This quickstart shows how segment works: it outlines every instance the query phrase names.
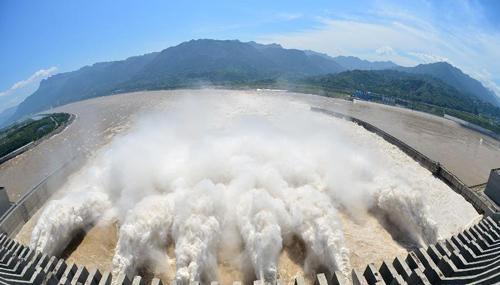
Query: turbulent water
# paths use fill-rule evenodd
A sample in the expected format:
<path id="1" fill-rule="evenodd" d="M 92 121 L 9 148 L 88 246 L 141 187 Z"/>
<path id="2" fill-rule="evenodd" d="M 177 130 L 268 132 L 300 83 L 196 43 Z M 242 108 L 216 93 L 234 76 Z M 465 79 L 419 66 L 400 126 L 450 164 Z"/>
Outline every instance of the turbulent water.
<path id="1" fill-rule="evenodd" d="M 232 96 L 212 94 L 201 97 L 188 96 L 169 107 L 141 117 L 128 132 L 115 138 L 109 145 L 97 152 L 84 168 L 63 188 L 68 191 L 63 197 L 49 203 L 41 213 L 32 232 L 31 245 L 44 253 L 60 253 L 70 241 L 67 234 L 81 230 L 92 231 L 91 227 L 104 221 L 116 221 L 119 229 L 112 265 L 113 276 L 123 273 L 132 276 L 142 268 L 161 268 L 154 272 L 163 276 L 174 275 L 180 285 L 192 280 L 210 281 L 225 280 L 226 271 L 243 271 L 246 280 L 259 279 L 271 282 L 284 276 L 283 267 L 293 268 L 287 263 L 294 259 L 304 274 L 323 272 L 330 276 L 336 269 L 348 276 L 354 263 L 379 261 L 391 250 L 397 254 L 407 247 L 436 242 L 440 235 L 448 235 L 458 230 L 475 216 L 473 208 L 410 158 L 377 136 L 352 123 L 310 112 L 309 105 L 268 96 Z M 462 203 L 462 219 L 451 222 L 459 214 L 451 210 L 454 203 Z M 377 260 L 367 256 L 376 251 L 376 246 L 385 248 Z M 302 260 L 295 260 L 292 248 L 300 248 Z M 171 273 L 173 263 L 176 273 Z"/>
<path id="2" fill-rule="evenodd" d="M 30 245 L 32 248 L 50 255 L 60 255 L 79 230 L 84 230 L 97 220 L 110 205 L 106 195 L 101 192 L 93 191 L 89 189 L 89 191 L 72 193 L 59 200 L 51 201 L 45 208 L 43 213 L 38 220 L 37 225 L 33 230 Z"/>
<path id="3" fill-rule="evenodd" d="M 114 266 L 113 271 L 113 275 L 124 273 L 131 277 L 137 272 L 138 266 L 143 266 L 149 262 L 158 260 L 163 261 L 168 264 L 169 260 L 165 252 L 167 247 L 171 242 L 171 233 L 173 214 L 173 199 L 172 195 L 153 195 L 143 199 L 130 211 L 120 228 L 118 244 L 116 246 L 113 262 Z M 169 267 L 164 268 L 167 275 Z"/>

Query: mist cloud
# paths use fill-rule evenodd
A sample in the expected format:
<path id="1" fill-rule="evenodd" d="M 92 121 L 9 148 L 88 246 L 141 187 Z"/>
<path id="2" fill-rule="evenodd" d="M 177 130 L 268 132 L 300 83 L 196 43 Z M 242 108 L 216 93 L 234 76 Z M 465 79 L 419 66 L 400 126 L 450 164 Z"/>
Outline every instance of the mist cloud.
<path id="1" fill-rule="evenodd" d="M 163 268 L 169 267 L 165 249 L 170 243 L 175 245 L 176 280 L 181 285 L 193 280 L 210 281 L 219 280 L 218 253 L 230 246 L 242 257 L 243 267 L 253 269 L 256 278 L 272 282 L 278 277 L 278 258 L 282 248 L 297 238 L 303 241 L 307 250 L 304 270 L 308 273 L 325 268 L 328 276 L 338 269 L 348 277 L 351 271 L 350 251 L 346 244 L 339 211 L 352 213 L 376 208 L 394 217 L 394 222 L 410 235 L 426 242 L 436 242 L 438 229 L 422 196 L 413 187 L 408 177 L 413 176 L 369 148 L 370 141 L 377 137 L 354 124 L 312 113 L 307 109 L 290 104 L 282 108 L 283 101 L 235 97 L 203 97 L 187 99 L 166 113 L 145 116 L 125 135 L 118 137 L 107 147 L 97 153 L 95 157 L 69 184 L 70 192 L 64 197 L 51 203 L 42 214 L 33 232 L 31 244 L 40 251 L 50 253 L 64 245 L 67 234 L 105 217 L 115 216 L 121 226 L 113 263 L 113 274 L 125 273 L 131 278 L 145 264 L 163 262 Z M 58 231 L 48 224 L 57 225 Z"/>

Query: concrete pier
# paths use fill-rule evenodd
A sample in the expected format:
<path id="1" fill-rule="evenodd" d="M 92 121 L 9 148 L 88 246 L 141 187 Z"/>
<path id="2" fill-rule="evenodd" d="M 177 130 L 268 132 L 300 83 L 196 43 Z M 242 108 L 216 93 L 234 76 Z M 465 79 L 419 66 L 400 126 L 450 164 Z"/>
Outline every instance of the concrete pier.
<path id="1" fill-rule="evenodd" d="M 408 253 L 406 257 L 398 256 L 392 261 L 385 259 L 378 269 L 373 263 L 362 269 L 353 269 L 351 276 L 346 276 L 339 271 L 334 272 L 329 280 L 325 274 L 317 274 L 314 285 L 338 285 L 353 284 L 357 285 L 384 284 L 491 284 L 500 282 L 500 232 L 500 224 L 489 216 L 464 231 L 441 242 Z M 89 269 L 84 266 L 66 262 L 62 259 L 39 253 L 14 241 L 6 235 L 0 233 L 0 285 L 7 284 L 62 284 L 111 285 L 112 277 L 109 272 L 102 273 L 96 269 Z M 139 275 L 129 279 L 126 275 L 120 274 L 116 280 L 118 285 L 147 285 Z M 294 285 L 304 285 L 306 280 L 302 277 L 296 277 Z M 153 279 L 151 285 L 160 285 L 164 284 L 160 279 Z M 277 280 L 276 285 L 283 285 L 285 280 Z M 256 280 L 253 284 L 267 284 L 260 280 Z M 211 285 L 218 285 L 218 281 L 212 281 Z M 198 280 L 191 284 L 201 284 Z M 176 284 L 175 279 L 169 284 Z M 237 285 L 242 282 L 233 282 Z"/>

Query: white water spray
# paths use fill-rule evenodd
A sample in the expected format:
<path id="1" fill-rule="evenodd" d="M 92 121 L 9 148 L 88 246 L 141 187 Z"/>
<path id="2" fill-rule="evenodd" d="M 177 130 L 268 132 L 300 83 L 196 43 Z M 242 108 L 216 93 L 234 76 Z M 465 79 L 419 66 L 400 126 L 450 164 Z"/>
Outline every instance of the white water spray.
<path id="1" fill-rule="evenodd" d="M 171 233 L 173 214 L 173 206 L 174 194 L 169 195 L 156 195 L 146 197 L 128 212 L 124 223 L 120 226 L 119 239 L 115 251 L 113 262 L 113 276 L 115 280 L 120 273 L 126 274 L 129 278 L 133 278 L 137 272 L 137 267 L 152 263 L 155 256 L 161 255 L 161 251 L 165 255 L 164 250 L 168 244 L 172 242 Z"/>
<path id="2" fill-rule="evenodd" d="M 426 244 L 433 244 L 437 242 L 438 238 L 438 229 L 437 224 L 431 216 L 430 217 L 428 206 L 423 201 L 422 194 L 416 191 L 409 189 L 403 189 L 399 188 L 385 189 L 381 191 L 378 197 L 378 205 L 381 209 L 385 210 L 390 220 L 396 223 L 402 229 L 409 233 L 416 233 L 423 239 Z"/>
<path id="3" fill-rule="evenodd" d="M 33 230 L 31 239 L 30 246 L 40 252 L 50 255 L 59 255 L 71 241 L 76 232 L 85 229 L 93 223 L 111 206 L 107 196 L 103 193 L 95 191 L 83 192 L 85 191 L 70 194 L 62 199 L 49 202 Z"/>
<path id="4" fill-rule="evenodd" d="M 281 200 L 276 201 L 264 190 L 252 190 L 243 196 L 237 208 L 237 221 L 240 232 L 244 240 L 247 257 L 251 260 L 257 279 L 266 281 L 270 284 L 274 284 L 278 277 L 278 261 L 282 246 L 282 237 L 281 228 L 278 224 L 276 211 L 284 206 Z"/>
<path id="5" fill-rule="evenodd" d="M 402 218 L 400 227 L 411 224 L 406 230 L 423 237 L 426 242 L 435 240 L 437 227 L 433 224 L 422 196 L 415 195 L 411 188 L 400 187 L 395 191 L 383 191 L 377 180 L 394 180 L 383 170 L 388 163 L 383 155 L 370 154 L 370 147 L 353 141 L 361 130 L 354 125 L 309 112 L 308 107 L 287 105 L 292 111 L 283 115 L 283 101 L 255 102 L 251 100 L 219 98 L 215 101 L 200 98 L 182 105 L 165 116 L 158 115 L 140 121 L 130 133 L 118 138 L 107 148 L 95 156 L 93 171 L 99 172 L 99 179 L 91 180 L 92 189 L 103 189 L 102 202 L 79 199 L 71 194 L 62 199 L 73 208 L 48 206 L 40 218 L 39 223 L 33 232 L 32 244 L 47 249 L 64 246 L 61 240 L 67 233 L 83 227 L 101 215 L 107 208 L 113 208 L 121 227 L 113 264 L 114 275 L 122 272 L 132 276 L 138 267 L 149 261 L 151 252 L 165 249 L 170 239 L 175 243 L 176 280 L 181 285 L 196 280 L 207 282 L 218 280 L 218 253 L 225 244 L 221 239 L 221 231 L 225 228 L 234 227 L 245 247 L 244 251 L 257 278 L 272 282 L 278 277 L 279 268 L 278 259 L 283 246 L 296 236 L 303 240 L 307 249 L 305 271 L 325 268 L 329 271 L 340 270 L 347 276 L 350 271 L 350 259 L 337 209 L 367 211 L 376 205 L 388 213 L 394 213 Z M 42 225 L 55 218 L 59 220 L 57 227 L 65 230 L 50 229 L 44 232 Z"/>
<path id="6" fill-rule="evenodd" d="M 339 217 L 336 210 L 331 203 L 327 195 L 309 186 L 305 186 L 290 192 L 285 200 L 290 211 L 290 228 L 294 231 L 296 235 L 300 236 L 307 246 L 307 254 L 305 262 L 305 271 L 308 272 L 322 266 L 328 270 L 327 275 L 332 275 L 335 270 L 340 270 L 346 277 L 350 275 L 351 271 L 350 258 L 350 252 L 346 245 L 342 228 Z"/>
<path id="7" fill-rule="evenodd" d="M 192 281 L 210 282 L 213 280 L 218 280 L 218 261 L 217 256 L 221 229 L 220 225 L 221 215 L 221 201 L 225 188 L 222 184 L 214 185 L 210 180 L 203 180 L 191 190 L 187 190 L 184 194 L 178 197 L 175 202 L 175 216 L 174 216 L 172 233 L 175 238 L 175 249 L 177 270 L 176 279 L 178 284 L 185 285 Z"/>

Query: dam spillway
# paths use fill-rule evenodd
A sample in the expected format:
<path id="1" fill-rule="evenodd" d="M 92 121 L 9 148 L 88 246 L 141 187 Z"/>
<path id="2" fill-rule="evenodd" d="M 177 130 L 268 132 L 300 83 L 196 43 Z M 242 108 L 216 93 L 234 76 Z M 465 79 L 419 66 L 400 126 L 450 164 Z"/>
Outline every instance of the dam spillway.
<path id="1" fill-rule="evenodd" d="M 350 219 L 343 217 L 342 222 L 344 227 L 346 231 L 347 241 L 349 243 L 350 238 L 357 238 L 351 234 L 353 233 L 348 232 L 350 231 L 357 226 L 351 222 L 350 221 L 349 223 Z M 445 230 L 447 231 L 451 230 L 452 231 L 454 230 L 451 228 L 455 227 L 455 230 L 460 229 L 454 225 L 447 225 L 448 227 L 449 228 Z M 381 142 L 376 142 L 378 143 L 373 146 L 375 148 L 378 146 L 382 146 L 385 144 Z M 417 165 L 419 164 L 415 164 L 415 171 L 420 172 L 417 170 L 421 167 Z M 426 185 L 428 186 L 435 187 L 442 187 L 440 186 L 436 186 L 439 184 L 437 184 Z M 265 103 L 270 104 L 270 102 L 268 101 L 260 101 L 259 104 L 261 103 Z M 462 227 L 469 221 L 462 221 Z M 354 250 L 353 252 L 356 254 L 360 254 L 361 252 Z M 404 164 L 410 163 L 411 159 L 409 161 L 407 160 L 403 160 L 405 161 Z M 371 139 L 371 137 L 365 137 L 367 136 L 363 137 L 366 140 Z M 350 248 L 356 248 L 355 246 L 349 245 Z M 272 112 L 265 111 L 269 113 L 264 113 L 267 115 L 271 113 Z M 359 131 L 360 133 L 364 135 L 365 135 L 360 129 Z M 374 219 L 371 223 L 376 222 L 374 223 L 378 223 Z M 387 252 L 383 252 L 380 254 L 387 254 Z M 307 106 L 307 112 L 309 112 L 308 109 L 309 106 Z M 236 106 L 240 106 L 240 104 L 236 104 Z M 350 129 L 350 125 L 345 125 L 348 126 Z M 277 110 L 273 110 L 274 113 Z M 444 192 L 439 195 L 446 193 Z M 260 105 L 259 108 L 262 108 Z M 358 135 L 357 133 L 354 135 Z M 229 111 L 228 109 L 226 112 Z M 393 151 L 392 148 L 391 151 Z M 436 201 L 431 201 L 434 202 Z M 351 242 L 353 241 L 352 239 Z M 372 142 L 371 140 L 370 142 Z M 428 183 L 427 181 L 426 183 Z M 445 206 L 444 208 L 446 208 Z M 443 210 L 442 208 L 441 210 Z M 378 230 L 380 230 L 379 228 Z M 393 255 L 395 255 L 394 253 Z M 378 258 L 380 258 L 379 256 Z M 293 105 L 292 106 L 293 108 Z M 444 188 L 443 189 L 444 191 Z M 449 189 L 448 190 L 449 192 Z"/>
<path id="2" fill-rule="evenodd" d="M 384 260 L 378 269 L 374 264 L 370 264 L 362 270 L 354 269 L 347 278 L 339 271 L 335 272 L 330 280 L 323 273 L 316 275 L 314 283 L 319 285 L 376 284 L 493 284 L 500 282 L 500 261 L 500 225 L 490 217 L 488 217 L 459 233 L 429 246 L 425 249 L 421 248 L 410 252 L 405 256 L 396 256 L 392 262 L 388 259 Z M 48 256 L 16 242 L 1 233 L 0 238 L 0 284 L 12 285 L 31 284 L 63 284 L 108 285 L 112 284 L 112 276 L 110 272 L 101 272 L 97 269 L 89 269 L 84 266 L 78 266 L 73 263 L 67 263 L 62 259 Z M 121 285 L 146 285 L 140 276 L 130 278 L 121 273 L 115 280 L 114 284 Z M 304 277 L 296 277 L 293 285 L 306 285 Z M 159 279 L 154 277 L 150 285 L 160 285 L 165 284 Z M 277 279 L 273 284 L 285 284 L 284 279 Z M 257 280 L 253 284 L 265 284 L 264 280 Z M 191 281 L 190 285 L 198 285 L 199 281 Z M 169 285 L 176 285 L 177 281 L 171 281 Z M 242 282 L 236 281 L 232 285 L 240 285 Z M 212 285 L 218 285 L 220 282 L 211 282 Z"/>

